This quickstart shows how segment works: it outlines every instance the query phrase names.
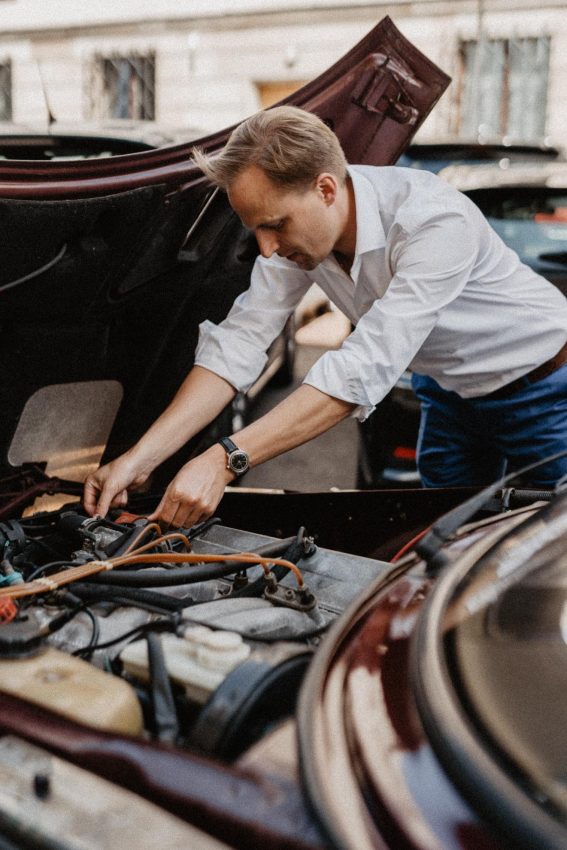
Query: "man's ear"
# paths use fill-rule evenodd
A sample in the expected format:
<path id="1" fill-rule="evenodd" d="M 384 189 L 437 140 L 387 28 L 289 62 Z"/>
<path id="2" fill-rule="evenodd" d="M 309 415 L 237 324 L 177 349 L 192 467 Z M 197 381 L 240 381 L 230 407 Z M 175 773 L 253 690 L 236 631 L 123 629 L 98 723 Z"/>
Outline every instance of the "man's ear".
<path id="1" fill-rule="evenodd" d="M 316 179 L 316 189 L 328 207 L 335 202 L 338 192 L 338 188 L 339 186 L 337 178 L 331 173 L 323 172 Z"/>

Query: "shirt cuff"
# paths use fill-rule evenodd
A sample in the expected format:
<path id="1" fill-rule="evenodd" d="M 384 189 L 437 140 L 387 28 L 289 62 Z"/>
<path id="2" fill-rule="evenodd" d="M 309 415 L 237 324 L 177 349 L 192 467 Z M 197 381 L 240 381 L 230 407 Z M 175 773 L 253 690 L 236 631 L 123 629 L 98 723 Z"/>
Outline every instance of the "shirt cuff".
<path id="1" fill-rule="evenodd" d="M 363 381 L 358 374 L 354 374 L 342 354 L 341 350 L 326 352 L 313 366 L 305 377 L 303 383 L 310 385 L 330 396 L 343 400 L 356 405 L 350 416 L 362 421 L 368 418 L 375 409 L 376 405 L 381 399 L 374 401 L 370 399 Z"/>

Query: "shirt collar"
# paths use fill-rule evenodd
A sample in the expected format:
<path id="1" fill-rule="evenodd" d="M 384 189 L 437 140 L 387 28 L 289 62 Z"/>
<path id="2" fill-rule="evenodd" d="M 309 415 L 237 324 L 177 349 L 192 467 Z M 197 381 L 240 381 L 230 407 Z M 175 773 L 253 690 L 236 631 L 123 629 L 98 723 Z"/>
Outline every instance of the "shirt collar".
<path id="1" fill-rule="evenodd" d="M 362 263 L 362 255 L 383 248 L 386 243 L 386 237 L 379 212 L 378 200 L 372 184 L 356 167 L 347 166 L 347 170 L 352 182 L 355 200 L 357 234 L 356 239 L 355 254 L 350 273 L 351 279 L 356 287 Z M 335 260 L 330 257 L 323 262 L 335 269 L 339 268 Z"/>
<path id="2" fill-rule="evenodd" d="M 348 165 L 347 169 L 352 181 L 355 199 L 357 232 L 355 255 L 355 264 L 358 257 L 367 252 L 383 248 L 386 243 L 386 236 L 382 223 L 376 193 L 370 181 L 359 171 L 354 167 Z"/>

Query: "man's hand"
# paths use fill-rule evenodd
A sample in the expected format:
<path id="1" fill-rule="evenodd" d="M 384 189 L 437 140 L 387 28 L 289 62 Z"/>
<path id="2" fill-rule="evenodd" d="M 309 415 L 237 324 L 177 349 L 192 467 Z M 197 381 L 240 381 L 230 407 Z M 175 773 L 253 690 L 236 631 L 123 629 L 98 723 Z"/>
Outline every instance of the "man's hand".
<path id="1" fill-rule="evenodd" d="M 183 446 L 213 420 L 231 400 L 235 394 L 235 388 L 224 379 L 204 367 L 194 366 L 167 408 L 148 430 L 128 452 L 87 477 L 84 492 L 84 507 L 91 516 L 96 513 L 105 516 L 111 506 L 122 507 L 127 503 L 128 491 L 143 484 L 154 469 Z M 178 521 L 168 501 L 169 510 L 165 509 L 165 520 L 172 523 Z M 185 481 L 177 488 L 176 483 L 183 472 L 171 483 L 175 492 L 185 493 Z M 182 511 L 179 518 L 180 525 L 186 518 Z M 204 499 L 202 504 L 209 503 L 211 499 Z M 165 497 L 159 508 L 166 503 Z M 186 497 L 181 495 L 182 504 Z M 197 502 L 201 501 L 197 495 Z"/>
<path id="2" fill-rule="evenodd" d="M 226 485 L 235 478 L 235 474 L 226 468 L 226 454 L 220 446 L 215 445 L 183 466 L 169 485 L 158 507 L 147 519 L 158 522 L 165 528 L 172 526 L 177 527 L 189 527 L 212 516 L 222 497 Z"/>
<path id="3" fill-rule="evenodd" d="M 135 462 L 129 451 L 108 464 L 101 467 L 87 477 L 84 490 L 83 503 L 88 514 L 106 516 L 110 507 L 124 507 L 128 500 L 128 490 L 141 486 L 147 479 L 151 470 L 144 470 Z"/>

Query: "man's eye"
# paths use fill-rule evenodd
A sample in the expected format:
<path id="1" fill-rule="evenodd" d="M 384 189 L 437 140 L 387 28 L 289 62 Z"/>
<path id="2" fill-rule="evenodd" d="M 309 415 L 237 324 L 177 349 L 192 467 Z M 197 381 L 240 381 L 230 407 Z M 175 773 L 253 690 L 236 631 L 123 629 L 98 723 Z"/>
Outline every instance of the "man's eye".
<path id="1" fill-rule="evenodd" d="M 258 228 L 259 230 L 280 231 L 284 229 L 286 219 L 282 219 L 272 223 L 259 224 Z"/>

